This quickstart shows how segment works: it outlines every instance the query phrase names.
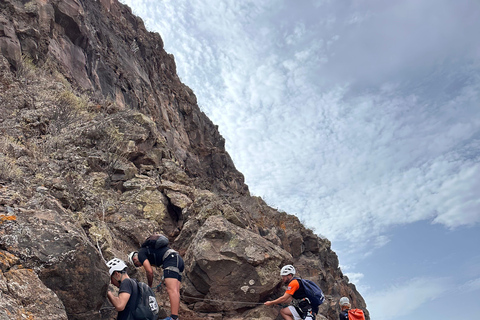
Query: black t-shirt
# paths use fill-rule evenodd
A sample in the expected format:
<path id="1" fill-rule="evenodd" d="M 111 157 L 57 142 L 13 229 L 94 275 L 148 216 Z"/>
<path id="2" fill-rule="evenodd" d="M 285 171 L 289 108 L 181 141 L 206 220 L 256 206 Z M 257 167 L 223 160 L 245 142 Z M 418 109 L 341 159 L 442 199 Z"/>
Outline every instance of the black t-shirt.
<path id="1" fill-rule="evenodd" d="M 136 306 L 136 302 L 138 294 L 138 289 L 136 281 L 132 279 L 128 278 L 122 281 L 119 288 L 119 294 L 123 292 L 129 293 L 130 297 L 126 305 L 124 310 L 119 312 L 118 315 L 117 320 L 124 320 L 128 319 L 130 313 L 134 311 Z"/>
<path id="2" fill-rule="evenodd" d="M 340 312 L 339 317 L 340 320 L 348 320 L 348 310 L 344 310 Z"/>
<path id="3" fill-rule="evenodd" d="M 144 261 L 148 259 L 151 265 L 154 266 L 161 267 L 163 264 L 163 257 L 166 252 L 166 251 L 170 249 L 168 246 L 165 246 L 157 249 L 149 248 L 140 248 L 138 252 L 138 257 L 139 261 L 143 264 Z"/>

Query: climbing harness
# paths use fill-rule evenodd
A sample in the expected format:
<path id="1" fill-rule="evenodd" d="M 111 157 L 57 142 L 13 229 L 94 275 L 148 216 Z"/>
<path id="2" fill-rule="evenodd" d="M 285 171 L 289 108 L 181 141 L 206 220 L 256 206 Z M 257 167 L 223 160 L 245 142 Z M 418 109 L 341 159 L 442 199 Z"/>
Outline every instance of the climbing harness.
<path id="1" fill-rule="evenodd" d="M 179 253 L 173 249 L 168 249 L 164 254 L 162 258 L 162 261 L 164 261 L 168 256 L 169 255 L 173 253 Z"/>
<path id="2" fill-rule="evenodd" d="M 177 266 L 169 266 L 162 269 L 164 270 L 170 270 L 179 274 L 180 275 L 182 275 L 182 273 L 178 267 L 179 262 L 178 257 L 178 252 L 173 249 L 168 249 L 163 256 L 162 261 L 165 261 L 167 257 L 171 254 L 176 254 L 177 256 Z"/>

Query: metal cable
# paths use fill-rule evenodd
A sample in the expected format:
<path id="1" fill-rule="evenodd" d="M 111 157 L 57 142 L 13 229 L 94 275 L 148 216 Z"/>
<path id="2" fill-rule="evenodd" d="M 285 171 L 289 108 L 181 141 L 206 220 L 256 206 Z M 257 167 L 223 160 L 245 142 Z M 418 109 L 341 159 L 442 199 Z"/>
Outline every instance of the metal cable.
<path id="1" fill-rule="evenodd" d="M 258 305 L 262 305 L 265 303 L 251 302 L 231 301 L 227 300 L 218 300 L 202 298 L 198 298 L 187 296 L 183 296 L 184 299 L 191 299 L 203 301 L 221 302 L 237 303 L 242 304 L 249 304 Z"/>

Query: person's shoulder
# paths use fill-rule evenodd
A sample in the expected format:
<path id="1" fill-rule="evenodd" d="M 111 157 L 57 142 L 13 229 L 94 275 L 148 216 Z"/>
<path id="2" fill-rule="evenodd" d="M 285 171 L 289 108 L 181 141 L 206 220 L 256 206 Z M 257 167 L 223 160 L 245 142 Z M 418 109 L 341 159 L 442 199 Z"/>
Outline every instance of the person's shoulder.
<path id="1" fill-rule="evenodd" d="M 287 291 L 291 292 L 293 289 L 293 291 L 297 291 L 299 289 L 300 285 L 300 283 L 298 279 L 296 277 L 289 282 L 287 287 Z"/>
<path id="2" fill-rule="evenodd" d="M 123 280 L 122 283 L 123 284 L 130 286 L 132 286 L 136 285 L 137 281 L 135 279 L 129 278 L 127 278 Z"/>
<path id="3" fill-rule="evenodd" d="M 126 293 L 132 294 L 132 293 L 134 289 L 132 289 L 136 286 L 136 282 L 134 279 L 128 278 L 126 279 L 124 279 L 120 285 L 119 289 L 119 293 L 124 292 L 128 292 Z"/>
<path id="4" fill-rule="evenodd" d="M 147 259 L 147 255 L 148 249 L 143 247 L 138 250 L 138 256 L 137 256 L 140 262 L 143 264 L 143 262 Z"/>

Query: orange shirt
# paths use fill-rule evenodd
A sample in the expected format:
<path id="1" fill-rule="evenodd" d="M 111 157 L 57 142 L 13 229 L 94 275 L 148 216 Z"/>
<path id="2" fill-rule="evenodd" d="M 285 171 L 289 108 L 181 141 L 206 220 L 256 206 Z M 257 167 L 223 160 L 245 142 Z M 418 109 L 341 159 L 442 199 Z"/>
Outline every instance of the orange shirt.
<path id="1" fill-rule="evenodd" d="M 288 285 L 286 292 L 287 293 L 293 296 L 294 294 L 300 287 L 299 283 L 297 279 L 293 279 Z"/>

